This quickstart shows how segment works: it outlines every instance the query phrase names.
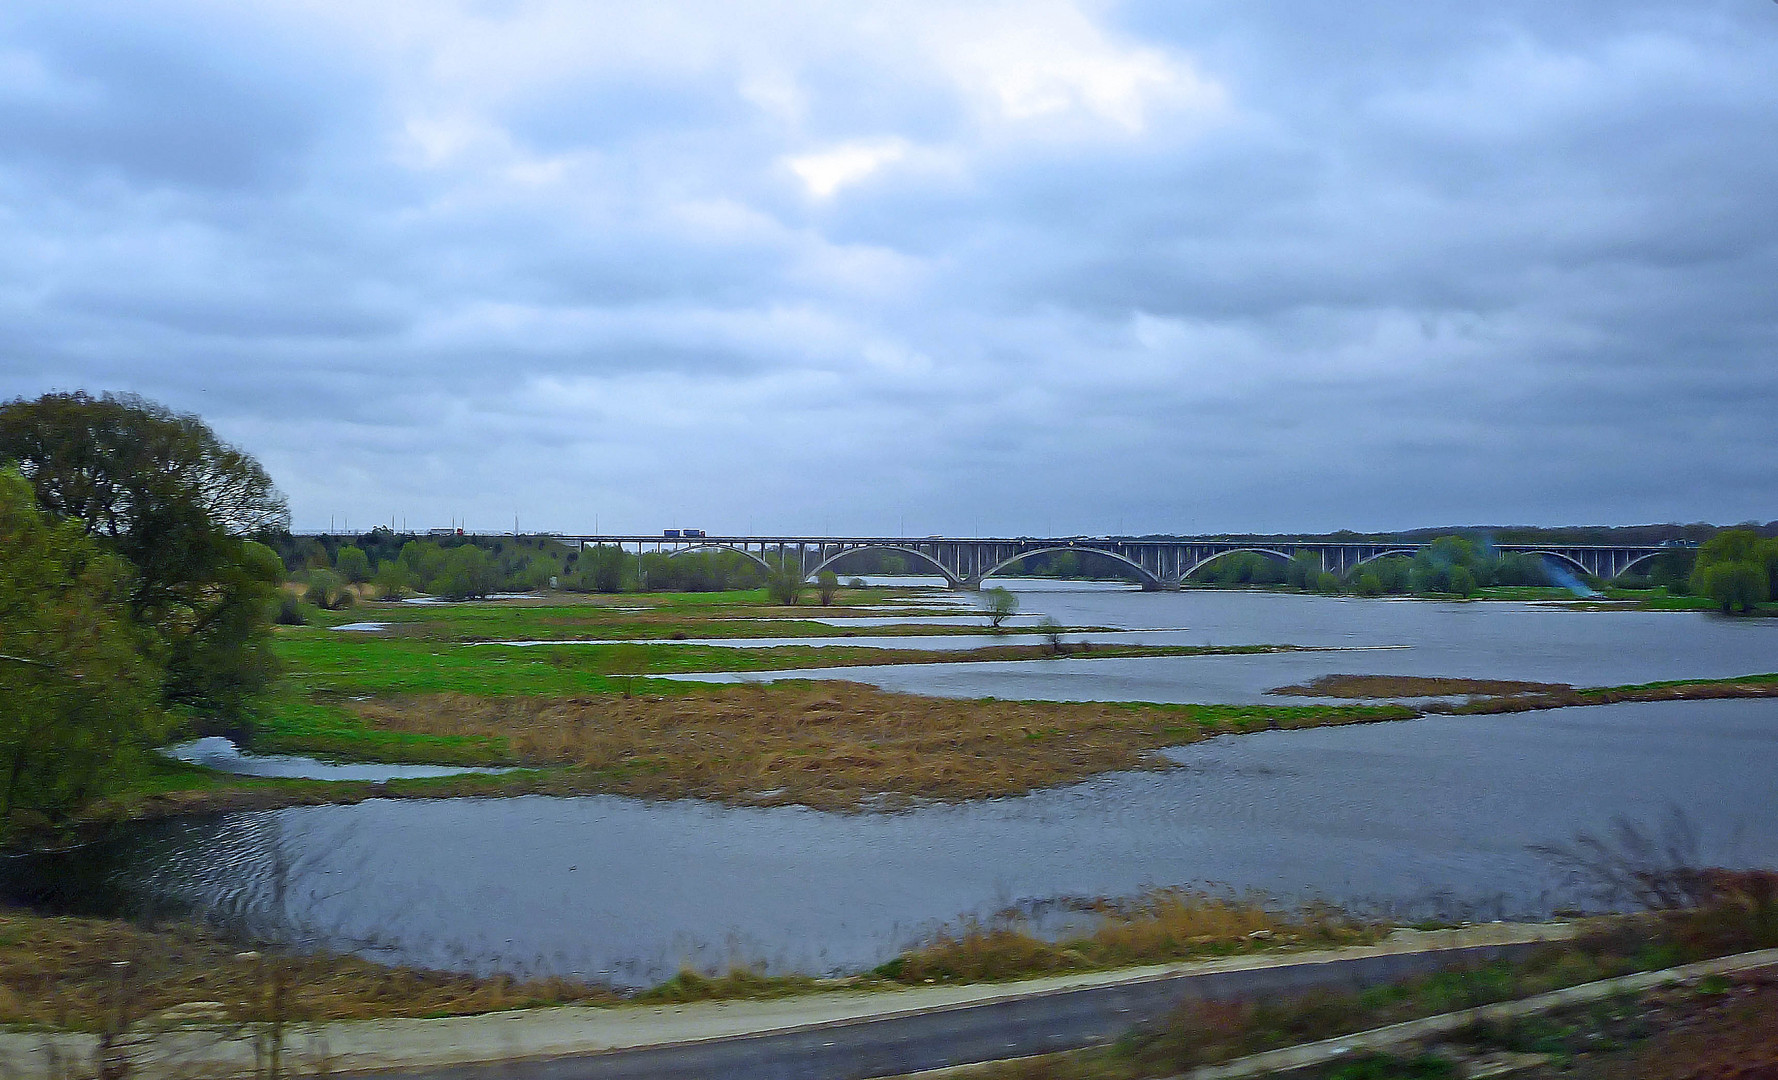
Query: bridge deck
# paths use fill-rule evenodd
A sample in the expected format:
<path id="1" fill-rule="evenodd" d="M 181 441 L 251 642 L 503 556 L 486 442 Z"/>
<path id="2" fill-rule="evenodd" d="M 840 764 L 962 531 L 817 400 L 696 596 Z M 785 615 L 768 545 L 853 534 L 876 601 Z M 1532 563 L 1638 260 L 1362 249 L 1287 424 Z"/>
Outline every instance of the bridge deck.
<path id="1" fill-rule="evenodd" d="M 1092 552 L 1122 562 L 1137 572 L 1147 588 L 1176 588 L 1195 571 L 1217 558 L 1243 550 L 1286 561 L 1306 552 L 1318 557 L 1320 570 L 1345 576 L 1364 563 L 1395 554 L 1413 555 L 1430 546 L 1430 542 L 1401 542 L 1384 539 L 1310 539 L 1213 537 L 1135 538 L 1092 536 L 991 538 L 847 536 L 612 534 L 608 535 L 559 535 L 554 538 L 580 546 L 604 544 L 674 554 L 715 548 L 738 551 L 769 569 L 793 559 L 805 576 L 813 576 L 848 554 L 871 549 L 910 554 L 955 586 L 971 587 L 1027 556 L 1054 551 Z M 1618 577 L 1634 565 L 1676 548 L 1667 545 L 1495 544 L 1495 551 L 1534 554 L 1569 564 L 1581 572 L 1604 580 Z"/>

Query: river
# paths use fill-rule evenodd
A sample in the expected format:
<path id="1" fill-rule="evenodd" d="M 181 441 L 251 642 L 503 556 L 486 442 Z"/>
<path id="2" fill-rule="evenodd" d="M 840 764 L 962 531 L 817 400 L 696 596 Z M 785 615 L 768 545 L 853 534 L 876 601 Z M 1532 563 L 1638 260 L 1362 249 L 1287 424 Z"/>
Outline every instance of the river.
<path id="1" fill-rule="evenodd" d="M 1435 716 L 1419 721 L 1226 737 L 1172 751 L 1180 769 L 1115 775 L 1027 796 L 874 815 L 596 797 L 371 802 L 142 824 L 76 852 L 5 861 L 0 890 L 46 908 L 106 913 L 199 909 L 240 914 L 285 933 L 423 966 L 575 974 L 635 986 L 660 980 L 683 964 L 842 973 L 870 966 L 954 920 L 1066 897 L 1119 896 L 1174 885 L 1260 891 L 1290 901 L 1313 897 L 1410 915 L 1533 916 L 1588 899 L 1532 846 L 1560 844 L 1623 819 L 1653 827 L 1677 811 L 1696 826 L 1702 863 L 1778 864 L 1778 701 L 1758 700 L 1627 704 L 1486 717 Z M 1249 641 L 1393 648 L 1362 652 L 975 665 L 972 687 L 1003 696 L 1151 697 L 1162 700 L 1238 699 L 1284 669 L 1208 681 L 1203 661 L 1335 658 L 1337 671 L 1376 672 L 1419 654 L 1422 673 L 1600 682 L 1777 670 L 1778 626 L 1689 614 L 1583 613 L 1531 605 L 1435 604 L 1221 593 L 1100 592 L 1025 594 L 1026 605 L 1078 625 L 1190 627 L 1215 643 Z M 894 677 L 937 679 L 920 689 L 961 692 L 956 674 L 909 666 Z M 284 880 L 285 906 L 270 909 L 273 879 Z"/>
<path id="2" fill-rule="evenodd" d="M 1331 674 L 1377 674 L 1557 682 L 1580 686 L 1615 685 L 1684 678 L 1719 678 L 1778 670 L 1778 619 L 1732 619 L 1701 612 L 1590 611 L 1544 603 L 1384 600 L 1228 591 L 1153 592 L 1049 588 L 1020 593 L 1023 608 L 1048 614 L 1065 624 L 1151 632 L 1145 635 L 1085 634 L 1092 641 L 1164 644 L 1291 644 L 1339 651 L 1090 660 L 1062 658 L 1036 661 L 837 667 L 782 672 L 676 676 L 691 681 L 732 681 L 798 678 L 850 680 L 899 691 L 951 697 L 1023 700 L 1134 700 L 1166 702 L 1297 703 L 1314 699 L 1281 698 L 1266 691 Z"/>

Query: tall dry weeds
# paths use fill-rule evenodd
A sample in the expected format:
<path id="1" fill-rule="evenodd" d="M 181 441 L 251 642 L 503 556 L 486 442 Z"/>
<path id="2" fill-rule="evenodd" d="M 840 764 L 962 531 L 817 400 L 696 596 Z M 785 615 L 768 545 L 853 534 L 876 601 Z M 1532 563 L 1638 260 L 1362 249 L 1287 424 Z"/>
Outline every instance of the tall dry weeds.
<path id="1" fill-rule="evenodd" d="M 368 724 L 386 731 L 503 738 L 515 760 L 532 765 L 577 767 L 597 774 L 597 789 L 647 797 L 700 797 L 747 804 L 795 803 L 838 810 L 900 806 L 919 799 L 958 800 L 1010 795 L 1081 780 L 1107 771 L 1169 767 L 1157 750 L 1214 735 L 1263 727 L 1376 719 L 1360 709 L 1327 709 L 1312 720 L 1291 712 L 1231 721 L 1229 712 L 1185 707 L 947 700 L 892 693 L 847 683 L 748 684 L 671 697 L 426 695 L 359 702 L 355 710 Z"/>
<path id="2" fill-rule="evenodd" d="M 1222 897 L 1184 889 L 1164 889 L 1151 892 L 1135 901 L 1097 904 L 1097 922 L 1089 933 L 1052 941 L 1037 935 L 1019 919 L 995 924 L 970 924 L 958 931 L 942 933 L 926 945 L 906 953 L 878 969 L 880 974 L 908 983 L 992 981 L 1045 973 L 1107 968 L 1232 953 L 1286 945 L 1330 946 L 1375 940 L 1383 931 L 1332 908 L 1311 907 L 1289 913 L 1267 906 L 1262 899 Z"/>
<path id="3" fill-rule="evenodd" d="M 130 1024 L 149 1021 L 161 1011 L 195 1002 L 218 1002 L 229 1021 L 250 1022 L 269 1020 L 264 957 L 201 927 L 181 923 L 150 930 L 117 921 L 0 912 L 0 1024 L 20 1024 L 99 1031 L 117 1023 L 120 978 L 126 980 Z M 468 975 L 384 967 L 353 956 L 318 952 L 289 954 L 282 959 L 289 998 L 277 1006 L 292 1020 L 321 1020 L 484 1012 L 533 1004 L 614 1001 L 617 996 L 607 989 L 561 979 L 478 978 Z"/>

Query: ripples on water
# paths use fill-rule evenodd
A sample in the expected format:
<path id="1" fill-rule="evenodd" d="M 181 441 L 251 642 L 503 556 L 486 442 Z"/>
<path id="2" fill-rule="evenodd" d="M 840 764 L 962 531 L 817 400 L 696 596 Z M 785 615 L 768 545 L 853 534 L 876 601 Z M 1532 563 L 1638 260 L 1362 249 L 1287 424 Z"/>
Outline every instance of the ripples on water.
<path id="1" fill-rule="evenodd" d="M 276 923 L 387 959 L 430 966 L 563 972 L 637 985 L 659 981 L 685 963 L 716 969 L 737 962 L 808 971 L 860 970 L 956 919 L 1059 897 L 1123 896 L 1161 885 L 1218 885 L 1294 899 L 1321 897 L 1419 915 L 1440 909 L 1481 918 L 1542 913 L 1579 897 L 1529 845 L 1565 842 L 1579 829 L 1604 830 L 1616 814 L 1651 823 L 1676 806 L 1703 827 L 1703 861 L 1740 865 L 1778 862 L 1778 811 L 1769 768 L 1778 750 L 1778 701 L 1704 701 L 1625 705 L 1259 734 L 1218 739 L 1173 751 L 1179 770 L 1111 776 L 1029 796 L 866 816 L 603 797 L 370 802 L 145 825 L 60 860 L 13 860 L 3 872 L 13 897 L 84 911 L 212 909 L 261 927 Z"/>

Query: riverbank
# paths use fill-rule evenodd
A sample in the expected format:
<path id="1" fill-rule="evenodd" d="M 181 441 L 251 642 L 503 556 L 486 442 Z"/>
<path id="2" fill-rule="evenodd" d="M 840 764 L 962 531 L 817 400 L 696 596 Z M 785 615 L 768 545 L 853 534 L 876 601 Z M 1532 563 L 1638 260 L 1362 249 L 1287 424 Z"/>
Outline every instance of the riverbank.
<path id="1" fill-rule="evenodd" d="M 179 789 L 172 782 L 95 807 L 89 818 L 112 819 L 239 807 L 241 800 L 262 800 L 261 805 L 301 805 L 334 788 L 343 802 L 372 797 L 541 794 L 619 794 L 651 799 L 702 798 L 730 805 L 769 806 L 795 804 L 836 811 L 884 810 L 931 801 L 953 802 L 1020 794 L 1116 771 L 1171 768 L 1159 751 L 1223 734 L 1405 719 L 1416 711 L 1397 705 L 1253 706 L 966 701 L 887 692 L 851 683 L 786 682 L 699 687 L 699 692 L 663 696 L 422 693 L 339 701 L 273 729 L 266 742 L 280 750 L 356 760 L 422 759 L 438 748 L 449 765 L 524 766 L 524 772 L 373 782 L 196 782 Z"/>
<path id="2" fill-rule="evenodd" d="M 745 972 L 699 980 L 683 974 L 663 985 L 629 994 L 574 980 L 483 976 L 382 966 L 345 953 L 258 950 L 204 927 L 176 922 L 149 928 L 114 920 L 38 916 L 0 909 L 0 1028 L 101 1033 L 131 1027 L 150 1032 L 194 1024 L 216 1025 L 469 1017 L 565 1006 L 629 1006 L 611 1017 L 644 1015 L 638 1006 L 679 1007 L 695 1004 L 845 998 L 866 1003 L 863 1012 L 897 1011 L 903 995 L 930 996 L 934 1004 L 989 1000 L 1000 996 L 1151 978 L 1177 964 L 1211 964 L 1224 969 L 1283 964 L 1332 956 L 1572 939 L 1573 924 L 1496 924 L 1438 931 L 1375 929 L 1334 938 L 1256 940 L 1245 935 L 1133 957 L 1122 964 L 1060 972 L 1040 966 L 1011 970 L 998 978 L 940 980 L 873 973 L 837 978 L 747 976 Z"/>
<path id="3" fill-rule="evenodd" d="M 1291 911 L 1254 901 L 1178 890 L 1160 890 L 1130 900 L 1095 900 L 1093 927 L 1052 941 L 1011 922 L 990 929 L 971 924 L 937 936 L 870 971 L 839 977 L 761 974 L 743 967 L 715 975 L 684 971 L 657 986 L 629 992 L 575 979 L 466 974 L 381 965 L 353 955 L 327 951 L 265 949 L 207 926 L 177 921 L 143 924 L 123 920 L 49 916 L 0 908 L 0 1026 L 95 1031 L 118 1025 L 120 1007 L 129 1023 L 178 1017 L 250 1023 L 282 1017 L 307 1022 L 463 1015 L 569 1004 L 683 1004 L 700 1001 L 767 1000 L 829 991 L 1004 983 L 1036 977 L 1126 973 L 1144 966 L 1210 958 L 1282 955 L 1347 947 L 1440 940 L 1437 933 L 1403 930 L 1320 906 Z M 1568 924 L 1537 925 L 1524 933 L 1566 937 Z M 283 999 L 272 999 L 273 982 L 283 987 Z"/>
<path id="4" fill-rule="evenodd" d="M 1772 959 L 1744 948 L 1769 936 L 1753 931 L 1760 911 L 1731 903 L 1693 912 L 1572 924 L 1496 924 L 1434 932 L 1401 931 L 1372 944 L 1298 950 L 971 986 L 814 986 L 809 993 L 763 1001 L 654 1005 L 638 1001 L 511 1009 L 456 1016 L 346 1022 L 311 1019 L 289 981 L 281 1010 L 256 1012 L 215 1001 L 134 1000 L 121 1009 L 114 975 L 96 995 L 95 1025 L 87 1034 L 45 1029 L 0 1033 L 0 1061 L 10 1076 L 45 1077 L 104 1058 L 145 1076 L 183 1074 L 201 1061 L 205 1075 L 260 1075 L 268 1045 L 279 1045 L 291 1074 L 448 1066 L 517 1069 L 579 1055 L 696 1045 L 718 1052 L 723 1040 L 746 1039 L 736 1051 L 751 1055 L 761 1038 L 808 1033 L 828 1048 L 872 1022 L 915 1020 L 901 1039 L 970 1031 L 1000 1015 L 1011 1047 L 1055 1045 L 1046 1015 L 1075 1008 L 1125 1014 L 1132 994 L 1183 1001 L 1171 1013 L 1144 1006 L 1144 1023 L 1101 1048 L 971 1069 L 970 1076 L 1102 1080 L 1162 1075 L 1280 1045 L 1574 987 L 1600 988 L 1598 980 L 1667 968 L 1705 956 L 1728 956 L 1708 970 L 1737 971 Z M 929 1045 L 921 1056 L 976 1061 L 987 1047 L 965 1034 L 962 1046 Z M 236 986 L 237 995 L 262 1004 L 275 1000 L 262 982 Z M 1072 1035 L 1074 1044 L 1104 1040 L 1135 1016 L 1092 1036 Z M 267 957 L 238 953 L 238 961 L 266 971 Z M 1510 1036 L 1499 1029 L 1471 1029 L 1471 1040 Z M 1720 995 L 1733 983 L 1706 979 L 1702 992 Z M 1609 986 L 1590 994 L 1576 990 L 1586 1001 L 1610 997 Z M 1213 987 L 1214 1002 L 1200 1000 L 1198 986 Z M 1305 988 L 1357 984 L 1363 991 Z M 1394 982 L 1364 972 L 1395 971 Z M 1638 986 L 1653 986 L 1660 977 L 1643 975 Z M 1035 1020 L 1043 1034 L 1025 1032 Z"/>
<path id="5" fill-rule="evenodd" d="M 969 701 L 900 694 L 851 683 L 792 682 L 704 687 L 702 693 L 669 696 L 428 694 L 373 696 L 295 715 L 302 721 L 275 729 L 272 748 L 342 760 L 513 767 L 510 772 L 374 781 L 237 778 L 183 763 L 165 762 L 133 789 L 93 804 L 71 824 L 76 835 L 126 820 L 394 799 L 616 794 L 655 800 L 697 798 L 734 806 L 802 805 L 829 811 L 859 812 L 1018 795 L 1123 770 L 1166 770 L 1175 766 L 1160 751 L 1222 735 L 1416 719 L 1432 714 L 1498 714 L 1617 703 L 1778 697 L 1778 673 L 1737 678 L 1589 688 L 1467 680 L 1339 675 L 1291 690 L 1327 697 L 1460 696 L 1492 691 L 1462 700 L 1299 706 L 1180 705 L 1141 703 Z M 67 831 L 15 839 L 16 844 L 67 842 Z"/>
<path id="6" fill-rule="evenodd" d="M 1739 971 L 1778 964 L 1778 876 L 1758 871 L 1716 875 L 1719 892 L 1705 906 L 1597 923 L 1571 941 L 1545 948 L 1522 960 L 1502 960 L 1361 991 L 1318 991 L 1246 1001 L 1185 1001 L 1165 1022 L 1138 1029 L 1110 1046 L 990 1065 L 959 1072 L 976 1080 L 1136 1080 L 1143 1077 L 1290 1076 L 1429 1078 L 1502 1073 L 1464 1073 L 1458 1069 L 1490 1054 L 1534 1051 L 1539 1057 L 1517 1062 L 1527 1068 L 1550 1067 L 1538 1076 L 1573 1075 L 1618 1076 L 1727 1077 L 1744 1074 L 1654 1070 L 1655 1063 L 1684 1064 L 1672 1054 L 1677 1046 L 1707 1049 L 1672 1013 L 1705 1020 L 1710 1010 L 1683 1008 L 1688 999 L 1759 995 L 1741 1008 L 1716 1013 L 1718 1052 L 1737 1045 L 1767 1053 L 1773 1046 L 1771 975 L 1736 982 L 1721 975 L 1685 986 L 1677 1002 L 1648 980 L 1616 990 L 1598 982 L 1733 955 L 1743 959 L 1724 965 Z M 1439 1028 L 1414 1047 L 1409 1039 L 1369 1041 L 1394 1053 L 1367 1058 L 1358 1042 L 1322 1055 L 1280 1052 L 1269 1069 L 1264 1054 L 1368 1030 L 1385 1037 L 1390 1027 L 1588 984 L 1599 987 L 1583 1004 L 1603 1003 L 1568 1023 L 1477 1016 Z M 1652 1067 L 1613 1070 L 1639 1061 Z"/>

